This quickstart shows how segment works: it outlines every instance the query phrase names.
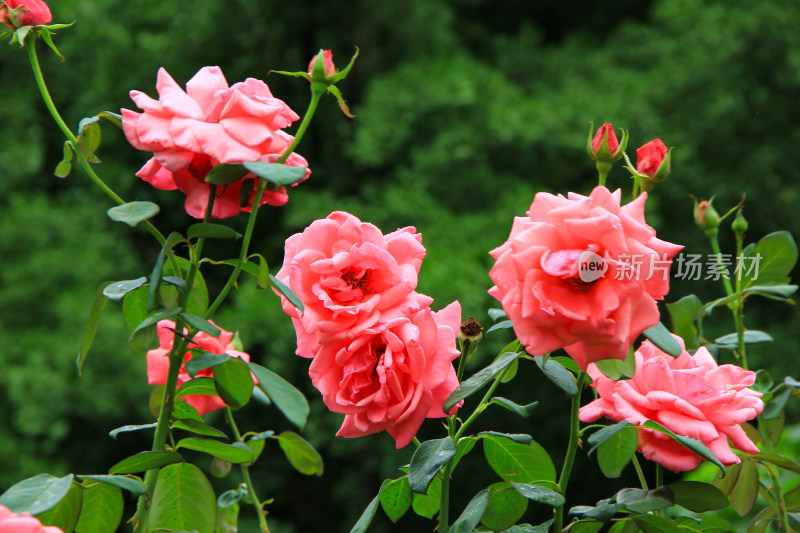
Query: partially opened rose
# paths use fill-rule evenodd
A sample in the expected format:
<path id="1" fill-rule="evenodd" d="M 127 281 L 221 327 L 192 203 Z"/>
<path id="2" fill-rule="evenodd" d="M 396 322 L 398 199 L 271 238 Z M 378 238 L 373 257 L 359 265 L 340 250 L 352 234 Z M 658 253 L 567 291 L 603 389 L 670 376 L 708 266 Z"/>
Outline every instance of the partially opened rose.
<path id="1" fill-rule="evenodd" d="M 122 109 L 123 130 L 130 143 L 138 149 L 153 152 L 153 157 L 136 174 L 159 189 L 170 190 L 178 189 L 187 195 L 185 207 L 188 213 L 195 218 L 202 218 L 205 212 L 210 188 L 205 178 L 212 167 L 220 163 L 264 162 L 274 164 L 292 142 L 293 137 L 282 130 L 299 118 L 283 101 L 274 97 L 264 82 L 251 78 L 229 87 L 219 67 L 204 67 L 187 83 L 185 92 L 163 68 L 159 70 L 156 87 L 160 97 L 156 101 L 140 91 L 131 91 L 130 96 L 143 113 Z M 251 173 L 239 180 L 218 189 L 211 216 L 225 219 L 242 211 L 250 211 L 255 200 L 255 175 Z M 284 188 L 267 188 L 260 204 L 283 205 L 289 199 Z M 286 161 L 287 165 L 307 167 L 307 161 L 301 156 L 293 152 Z"/>
<path id="2" fill-rule="evenodd" d="M 52 14 L 47 4 L 41 0 L 5 0 L 0 3 L 0 21 L 13 29 L 19 27 L 31 25 L 32 26 L 49 24 L 52 20 Z"/>
<path id="3" fill-rule="evenodd" d="M 4 506 L 0 505 L 0 533 L 63 533 L 62 529 L 54 526 L 45 526 L 36 518 L 32 516 L 26 511 L 18 515 L 12 512 Z"/>
<path id="4" fill-rule="evenodd" d="M 353 339 L 318 346 L 309 370 L 313 385 L 322 393 L 325 404 L 333 412 L 345 414 L 345 419 L 337 435 L 345 437 L 357 437 L 385 430 L 395 437 L 397 448 L 402 448 L 410 442 L 426 417 L 444 417 L 443 406 L 445 401 L 458 386 L 458 380 L 451 361 L 460 355 L 455 342 L 461 321 L 461 308 L 457 301 L 437 313 L 425 308 L 407 316 L 400 316 L 366 329 Z"/>
<path id="5" fill-rule="evenodd" d="M 385 235 L 376 226 L 361 221 L 351 214 L 338 211 L 323 219 L 315 221 L 301 233 L 295 234 L 286 240 L 284 262 L 276 277 L 291 288 L 304 304 L 304 314 L 283 297 L 282 302 L 284 311 L 292 317 L 297 335 L 298 344 L 297 355 L 312 358 L 315 345 L 357 339 L 366 329 L 399 316 L 405 316 L 431 304 L 431 298 L 414 292 L 425 249 L 421 243 L 421 236 L 410 226 Z"/>
<path id="6" fill-rule="evenodd" d="M 599 185 L 588 197 L 572 193 L 566 197 L 538 192 L 526 217 L 516 217 L 508 241 L 489 253 L 497 260 L 489 274 L 495 285 L 488 292 L 500 301 L 514 328 L 515 333 L 530 355 L 542 355 L 563 347 L 583 370 L 593 361 L 611 358 L 624 359 L 636 337 L 660 320 L 656 302 L 668 293 L 670 260 L 682 247 L 658 239 L 654 229 L 646 224 L 644 216 L 645 194 L 621 207 L 619 189 L 613 193 Z"/>
<path id="7" fill-rule="evenodd" d="M 147 352 L 147 366 L 148 384 L 153 385 L 162 385 L 166 384 L 169 367 L 169 354 L 173 346 L 175 323 L 169 320 L 160 320 L 157 325 L 157 331 L 160 347 Z M 187 349 L 200 348 L 206 352 L 214 354 L 226 354 L 249 362 L 250 358 L 248 354 L 235 349 L 231 342 L 234 334 L 223 330 L 219 337 L 214 337 L 204 332 L 198 332 L 193 338 Z M 217 396 L 196 394 L 182 396 L 188 404 L 195 408 L 201 416 L 209 412 L 226 407 L 224 401 Z M 193 378 L 185 371 L 185 362 L 180 368 L 177 385 L 178 387 Z M 195 377 L 208 377 L 213 376 L 213 368 L 199 371 Z M 192 353 L 188 350 L 184 356 L 184 361 L 189 361 L 192 357 Z M 257 379 L 251 374 L 255 384 Z"/>
<path id="8" fill-rule="evenodd" d="M 600 397 L 580 409 L 580 421 L 592 422 L 604 416 L 618 422 L 624 420 L 635 425 L 641 425 L 651 419 L 677 434 L 690 437 L 703 443 L 726 465 L 740 463 L 740 459 L 732 452 L 729 441 L 739 450 L 749 453 L 758 453 L 758 449 L 741 428 L 741 424 L 756 417 L 763 409 L 761 394 L 748 388 L 756 379 L 755 373 L 730 364 L 718 365 L 706 348 L 700 347 L 693 356 L 684 350 L 678 358 L 674 358 L 658 349 L 648 340 L 635 353 L 636 369 L 634 377 L 628 380 L 614 381 L 606 377 L 593 364 L 587 368 Z M 703 460 L 697 455 L 660 432 L 640 427 L 638 449 L 647 458 L 677 472 L 691 470 Z M 683 346 L 682 340 L 674 335 L 676 340 Z"/>

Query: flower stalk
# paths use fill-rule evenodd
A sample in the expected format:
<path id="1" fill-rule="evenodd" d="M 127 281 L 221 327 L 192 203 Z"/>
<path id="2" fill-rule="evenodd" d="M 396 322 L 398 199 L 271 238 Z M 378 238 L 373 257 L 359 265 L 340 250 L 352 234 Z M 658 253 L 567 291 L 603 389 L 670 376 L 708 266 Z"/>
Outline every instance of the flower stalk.
<path id="1" fill-rule="evenodd" d="M 578 447 L 580 431 L 579 424 L 579 414 L 581 399 L 581 394 L 585 384 L 586 372 L 580 372 L 577 378 L 577 393 L 571 398 L 570 421 L 570 429 L 568 446 L 557 485 L 559 492 L 565 496 Z M 555 508 L 554 527 L 554 531 L 561 531 L 563 526 L 564 512 L 564 505 Z"/>

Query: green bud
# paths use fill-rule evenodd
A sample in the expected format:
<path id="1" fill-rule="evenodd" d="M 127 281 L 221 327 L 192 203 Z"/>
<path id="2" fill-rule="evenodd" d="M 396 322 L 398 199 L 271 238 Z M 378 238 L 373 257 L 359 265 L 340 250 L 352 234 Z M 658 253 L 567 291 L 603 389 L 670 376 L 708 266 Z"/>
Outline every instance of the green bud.
<path id="1" fill-rule="evenodd" d="M 695 223 L 708 235 L 716 234 L 721 220 L 719 215 L 712 205 L 713 199 L 699 202 L 695 201 L 694 212 Z"/>
<path id="2" fill-rule="evenodd" d="M 739 208 L 736 216 L 732 223 L 731 227 L 736 234 L 741 236 L 748 230 L 749 225 L 743 214 L 743 209 Z"/>

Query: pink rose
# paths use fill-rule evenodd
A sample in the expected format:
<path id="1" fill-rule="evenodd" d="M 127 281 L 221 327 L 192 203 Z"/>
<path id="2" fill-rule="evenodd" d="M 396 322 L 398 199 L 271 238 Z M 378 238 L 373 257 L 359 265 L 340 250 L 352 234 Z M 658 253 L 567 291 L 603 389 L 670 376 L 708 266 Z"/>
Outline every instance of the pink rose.
<path id="1" fill-rule="evenodd" d="M 332 50 L 321 50 L 322 57 L 321 57 L 324 75 L 324 78 L 329 78 L 335 75 L 337 71 L 332 58 Z M 307 72 L 309 75 L 313 77 L 314 63 L 320 58 L 320 54 L 316 54 L 312 59 L 309 64 Z"/>
<path id="2" fill-rule="evenodd" d="M 614 381 L 606 377 L 593 364 L 587 368 L 600 397 L 580 409 L 580 421 L 592 422 L 604 416 L 618 422 L 624 420 L 635 425 L 641 425 L 651 419 L 677 434 L 701 441 L 726 465 L 740 463 L 740 459 L 731 451 L 728 439 L 740 450 L 749 453 L 759 453 L 758 448 L 746 435 L 740 425 L 763 411 L 761 394 L 748 388 L 756 379 L 755 373 L 730 364 L 718 366 L 706 348 L 700 347 L 693 356 L 684 350 L 679 357 L 673 358 L 657 348 L 647 340 L 635 353 L 636 369 L 634 377 L 628 380 Z M 646 457 L 676 472 L 691 470 L 701 462 L 700 457 L 660 432 L 640 427 L 638 449 Z M 672 336 L 683 346 L 683 341 L 678 336 Z"/>
<path id="3" fill-rule="evenodd" d="M 229 87 L 219 67 L 204 67 L 187 83 L 185 92 L 163 68 L 159 70 L 156 86 L 160 100 L 155 100 L 140 91 L 131 91 L 130 96 L 143 113 L 122 109 L 123 129 L 130 143 L 138 149 L 153 152 L 153 157 L 136 174 L 157 188 L 165 190 L 179 189 L 187 195 L 185 206 L 188 214 L 196 218 L 204 218 L 210 188 L 205 178 L 211 168 L 220 163 L 266 162 L 274 164 L 292 142 L 293 137 L 281 130 L 299 118 L 282 100 L 273 97 L 265 82 L 251 78 Z M 212 216 L 216 218 L 226 218 L 251 209 L 255 200 L 254 183 L 258 178 L 250 173 L 234 183 L 218 188 Z M 283 205 L 289 199 L 284 188 L 267 188 L 260 204 Z M 286 161 L 287 165 L 307 167 L 307 160 L 293 152 Z"/>
<path id="4" fill-rule="evenodd" d="M 396 317 L 403 317 L 430 305 L 432 301 L 429 297 L 416 293 L 417 277 L 425 251 L 421 243 L 421 236 L 410 226 L 385 235 L 374 225 L 362 222 L 351 214 L 337 211 L 330 214 L 327 218 L 315 221 L 301 233 L 293 235 L 286 240 L 284 263 L 276 277 L 292 289 L 305 306 L 303 314 L 286 299 L 282 299 L 283 310 L 294 320 L 298 343 L 297 354 L 303 357 L 312 357 L 316 344 L 355 340 L 367 329 Z"/>
<path id="5" fill-rule="evenodd" d="M 12 29 L 23 26 L 33 26 L 49 24 L 52 20 L 52 14 L 47 4 L 41 0 L 5 0 L 0 3 L 0 22 L 5 23 L 8 27 Z"/>
<path id="6" fill-rule="evenodd" d="M 19 515 L 14 514 L 7 508 L 0 505 L 0 533 L 64 533 L 60 528 L 53 526 L 43 526 L 39 520 L 28 513 L 24 512 Z"/>
<path id="7" fill-rule="evenodd" d="M 654 177 L 658 171 L 662 163 L 666 158 L 668 150 L 664 143 L 659 139 L 655 139 L 636 149 L 637 151 L 637 171 L 640 173 L 650 177 Z M 664 171 L 664 177 L 669 171 L 668 167 Z"/>
<path id="8" fill-rule="evenodd" d="M 591 142 L 592 155 L 597 156 L 605 140 L 606 146 L 610 153 L 610 160 L 616 157 L 620 147 L 613 126 L 609 123 L 604 123 L 597 131 Z"/>
<path id="9" fill-rule="evenodd" d="M 451 361 L 460 355 L 455 342 L 461 320 L 461 309 L 458 302 L 454 302 L 437 313 L 425 308 L 407 316 L 400 316 L 365 329 L 356 338 L 318 346 L 309 371 L 313 384 L 322 394 L 324 402 L 331 411 L 346 415 L 337 436 L 357 437 L 385 430 L 395 438 L 398 449 L 408 445 L 426 417 L 444 417 L 443 403 L 459 384 Z"/>
<path id="10" fill-rule="evenodd" d="M 537 194 L 526 217 L 516 217 L 508 241 L 489 253 L 497 260 L 489 274 L 495 284 L 488 293 L 499 300 L 512 323 L 517 336 L 531 355 L 542 355 L 563 347 L 583 370 L 593 361 L 610 358 L 625 359 L 629 348 L 640 333 L 660 320 L 655 300 L 663 298 L 669 287 L 668 273 L 672 258 L 682 247 L 657 239 L 654 230 L 644 222 L 645 193 L 624 207 L 620 205 L 620 191 L 611 192 L 599 185 L 588 197 L 570 192 L 567 198 L 546 193 Z"/>
<path id="11" fill-rule="evenodd" d="M 169 328 L 175 329 L 175 323 L 169 320 L 160 320 L 157 325 L 157 330 L 160 347 L 147 352 L 147 366 L 148 384 L 153 385 L 162 385 L 166 383 L 169 366 L 169 360 L 168 355 L 173 346 L 174 334 Z M 189 345 L 188 349 L 200 347 L 208 353 L 217 354 L 226 354 L 249 362 L 250 358 L 248 354 L 236 350 L 230 342 L 234 334 L 223 330 L 219 337 L 215 338 L 205 332 L 198 332 L 192 339 L 193 343 Z M 217 396 L 203 395 L 187 395 L 182 397 L 202 415 L 225 407 L 223 400 Z M 179 371 L 177 387 L 193 378 L 185 370 L 184 363 Z M 206 377 L 213 376 L 213 369 L 206 369 L 197 373 L 195 377 Z M 184 361 L 189 361 L 193 356 L 188 350 L 184 357 Z M 257 384 L 256 377 L 251 375 Z"/>

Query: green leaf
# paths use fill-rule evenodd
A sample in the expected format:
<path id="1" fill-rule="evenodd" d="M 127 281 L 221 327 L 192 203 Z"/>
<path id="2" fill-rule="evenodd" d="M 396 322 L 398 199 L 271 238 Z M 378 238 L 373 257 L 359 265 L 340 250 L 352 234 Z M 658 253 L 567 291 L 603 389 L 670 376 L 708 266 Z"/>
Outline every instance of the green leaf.
<path id="1" fill-rule="evenodd" d="M 634 488 L 623 489 L 618 492 L 616 496 L 616 501 L 625 505 L 627 510 L 637 513 L 647 513 L 651 511 L 663 509 L 674 505 L 674 501 L 672 492 L 662 486 L 652 490 L 646 490 Z"/>
<path id="2" fill-rule="evenodd" d="M 79 353 L 76 359 L 76 365 L 78 370 L 79 376 L 82 375 L 82 367 L 96 335 L 103 312 L 106 306 L 107 300 L 103 295 L 104 290 L 112 282 L 106 282 L 100 286 L 94 298 L 81 341 Z"/>
<path id="3" fill-rule="evenodd" d="M 453 459 L 451 471 L 455 470 L 457 465 L 463 456 L 467 455 L 474 447 L 478 440 L 475 436 L 469 436 L 467 437 L 461 437 L 458 442 L 456 446 L 456 454 Z"/>
<path id="4" fill-rule="evenodd" d="M 292 290 L 284 283 L 272 275 L 268 276 L 274 288 L 282 295 L 287 298 L 288 301 L 302 313 L 304 312 L 304 307 L 302 302 Z"/>
<path id="5" fill-rule="evenodd" d="M 674 338 L 666 327 L 660 322 L 643 331 L 643 335 L 662 351 L 674 357 L 678 357 L 682 353 L 682 349 L 679 343 Z"/>
<path id="6" fill-rule="evenodd" d="M 503 480 L 521 483 L 532 483 L 543 480 L 550 481 L 555 481 L 556 477 L 555 466 L 547 453 L 539 444 L 534 441 L 527 445 L 516 443 L 506 438 L 486 435 L 483 439 L 484 453 L 488 462 L 493 469 Z"/>
<path id="7" fill-rule="evenodd" d="M 207 377 L 202 377 L 200 378 L 195 378 L 185 382 L 177 389 L 176 398 L 179 398 L 183 396 L 196 394 L 212 396 L 217 396 L 218 394 L 213 378 Z"/>
<path id="8" fill-rule="evenodd" d="M 480 522 L 489 504 L 489 491 L 485 489 L 475 495 L 458 518 L 453 524 L 450 529 L 450 533 L 472 533 L 475 528 Z"/>
<path id="9" fill-rule="evenodd" d="M 537 365 L 543 372 L 547 378 L 570 396 L 575 396 L 578 392 L 577 384 L 574 377 L 563 365 L 551 358 L 547 358 L 546 364 L 544 361 L 546 357 L 537 355 L 534 359 Z"/>
<path id="10" fill-rule="evenodd" d="M 351 530 L 350 533 L 365 533 L 373 519 L 378 507 L 380 492 L 379 492 L 368 505 Z"/>
<path id="11" fill-rule="evenodd" d="M 519 483 L 511 482 L 511 486 L 524 497 L 530 500 L 556 507 L 563 506 L 566 501 L 563 495 L 556 491 L 539 485 L 524 483 Z"/>
<path id="12" fill-rule="evenodd" d="M 198 316 L 203 316 L 208 308 L 208 290 L 204 279 L 199 269 L 196 273 L 193 285 L 190 292 L 186 312 Z M 168 261 L 164 268 L 163 277 L 175 276 L 180 277 L 185 279 L 188 275 L 191 264 L 187 259 L 180 257 L 175 257 L 180 272 L 174 272 L 172 261 Z M 169 290 L 174 290 L 171 286 Z"/>
<path id="13" fill-rule="evenodd" d="M 270 287 L 270 282 L 269 267 L 265 258 L 259 254 L 253 254 L 248 257 L 248 262 L 255 258 L 258 260 L 258 265 L 255 273 L 257 288 L 266 289 Z M 297 302 L 300 302 L 297 297 L 287 286 L 286 288 Z M 296 308 L 298 303 L 292 302 Z M 302 302 L 299 308 L 302 312 Z"/>
<path id="14" fill-rule="evenodd" d="M 63 148 L 63 159 L 56 167 L 54 174 L 60 178 L 65 178 L 70 174 L 72 167 L 72 161 L 74 156 L 71 143 L 70 141 L 65 141 Z"/>
<path id="15" fill-rule="evenodd" d="M 4 506 L 16 514 L 27 512 L 34 516 L 44 512 L 57 505 L 69 492 L 74 478 L 72 474 L 59 478 L 46 474 L 41 474 L 16 483 L 0 496 L 0 505 Z"/>
<path id="16" fill-rule="evenodd" d="M 80 133 L 77 135 L 78 146 L 87 161 L 91 163 L 101 163 L 95 153 L 101 142 L 101 127 L 95 122 L 84 122 L 88 120 L 84 118 L 79 126 Z"/>
<path id="17" fill-rule="evenodd" d="M 459 386 L 447 399 L 444 404 L 444 411 L 448 412 L 460 401 L 470 396 L 487 384 L 498 374 L 504 370 L 515 360 L 522 354 L 515 352 L 506 352 L 499 356 L 496 360 L 486 367 L 462 382 Z"/>
<path id="18" fill-rule="evenodd" d="M 84 480 L 96 481 L 102 483 L 124 490 L 129 491 L 132 495 L 137 496 L 147 493 L 147 488 L 141 481 L 139 478 L 120 475 L 78 475 L 77 477 Z"/>
<path id="19" fill-rule="evenodd" d="M 109 469 L 109 474 L 124 474 L 140 472 L 161 467 L 175 463 L 182 462 L 183 458 L 179 453 L 172 451 L 144 451 L 129 457 L 118 462 Z"/>
<path id="20" fill-rule="evenodd" d="M 313 446 L 296 433 L 289 431 L 284 431 L 277 436 L 281 448 L 292 466 L 301 473 L 308 475 L 313 475 L 322 476 L 324 467 L 322 458 Z"/>
<path id="21" fill-rule="evenodd" d="M 127 294 L 123 299 L 123 314 L 127 325 L 132 330 L 148 316 L 147 307 L 147 299 L 148 287 L 141 287 Z"/>
<path id="22" fill-rule="evenodd" d="M 107 210 L 107 215 L 112 221 L 125 223 L 131 227 L 135 227 L 140 222 L 156 215 L 160 210 L 159 206 L 153 202 L 145 201 L 134 201 L 119 206 L 113 207 Z"/>
<path id="23" fill-rule="evenodd" d="M 157 426 L 156 422 L 148 424 L 140 425 L 128 425 L 117 428 L 109 432 L 109 436 L 115 440 L 119 433 L 135 431 L 138 431 L 146 429 L 153 429 Z"/>
<path id="24" fill-rule="evenodd" d="M 109 284 L 103 290 L 103 295 L 113 301 L 120 301 L 128 293 L 140 287 L 146 283 L 147 278 L 143 276 L 136 279 L 120 281 Z"/>
<path id="25" fill-rule="evenodd" d="M 230 355 L 224 353 L 220 354 L 205 353 L 194 357 L 185 363 L 184 369 L 193 379 L 199 371 L 208 369 L 226 362 L 231 359 Z"/>
<path id="26" fill-rule="evenodd" d="M 742 282 L 742 288 L 749 288 L 758 283 L 758 285 L 784 284 L 788 281 L 788 277 L 798 258 L 798 249 L 793 237 L 788 231 L 778 231 L 767 235 L 758 241 L 752 253 L 753 261 L 757 261 L 757 270 L 754 264 L 750 272 L 745 270 Z M 745 265 L 746 268 L 752 265 Z"/>
<path id="27" fill-rule="evenodd" d="M 667 309 L 671 318 L 674 333 L 681 337 L 684 341 L 687 350 L 694 350 L 700 347 L 699 335 L 697 327 L 697 318 L 703 306 L 699 298 L 695 295 L 691 294 L 680 299 L 675 302 L 666 304 Z"/>
<path id="28" fill-rule="evenodd" d="M 175 449 L 179 449 L 184 448 L 208 454 L 234 464 L 251 463 L 254 461 L 254 454 L 246 445 L 237 443 L 235 444 L 227 444 L 211 439 L 196 437 L 187 437 L 177 442 Z"/>
<path id="29" fill-rule="evenodd" d="M 455 456 L 456 452 L 456 447 L 452 438 L 447 437 L 442 439 L 430 440 L 422 443 L 415 451 L 410 461 L 408 476 L 408 482 L 410 487 L 413 492 L 425 495 L 432 480 L 443 466 Z"/>
<path id="30" fill-rule="evenodd" d="M 205 332 L 214 337 L 219 337 L 222 332 L 221 329 L 209 321 L 198 316 L 187 313 L 180 313 L 181 318 L 192 328 Z"/>
<path id="31" fill-rule="evenodd" d="M 787 470 L 800 474 L 800 464 L 792 459 L 776 453 L 766 453 L 762 452 L 751 456 L 752 460 L 762 463 L 770 463 Z"/>
<path id="32" fill-rule="evenodd" d="M 242 237 L 242 235 L 228 226 L 210 223 L 197 223 L 190 226 L 187 230 L 187 234 L 188 238 L 213 238 L 234 239 L 238 239 Z"/>
<path id="33" fill-rule="evenodd" d="M 442 475 L 437 475 L 433 480 L 429 486 L 426 494 L 422 494 L 414 493 L 412 497 L 412 508 L 416 514 L 431 519 L 439 510 L 440 506 L 442 479 Z"/>
<path id="34" fill-rule="evenodd" d="M 270 399 L 287 418 L 291 422 L 301 429 L 305 426 L 310 410 L 308 403 L 304 395 L 292 385 L 277 374 L 255 363 L 248 363 L 248 366 L 258 381 L 258 386 Z"/>
<path id="35" fill-rule="evenodd" d="M 490 333 L 497 330 L 504 329 L 509 329 L 513 327 L 511 320 L 505 320 L 495 324 L 489 328 L 486 332 L 486 334 Z"/>
<path id="36" fill-rule="evenodd" d="M 124 504 L 122 494 L 119 488 L 101 482 L 91 481 L 84 484 L 83 503 L 80 512 L 80 518 L 75 529 L 75 533 L 114 533 L 121 521 L 124 509 Z"/>
<path id="37" fill-rule="evenodd" d="M 156 531 L 160 529 L 167 531 L 190 531 L 194 530 L 198 533 L 214 533 L 216 513 L 216 501 L 214 490 L 201 470 L 191 463 L 180 463 L 166 466 L 159 471 L 145 531 Z"/>
<path id="38" fill-rule="evenodd" d="M 619 477 L 622 471 L 632 459 L 636 451 L 638 442 L 638 430 L 633 426 L 629 425 L 622 428 L 599 445 L 597 452 L 597 457 L 598 463 L 604 475 L 609 478 L 615 478 Z"/>
<path id="39" fill-rule="evenodd" d="M 616 359 L 605 359 L 596 361 L 595 363 L 598 369 L 607 377 L 615 381 L 632 378 L 636 370 L 634 353 L 633 348 L 630 348 L 627 356 L 624 360 Z"/>
<path id="40" fill-rule="evenodd" d="M 407 477 L 404 476 L 398 479 L 386 480 L 383 484 L 379 495 L 381 507 L 394 524 L 407 512 L 411 505 L 412 499 L 412 494 L 408 482 Z"/>
<path id="41" fill-rule="evenodd" d="M 242 164 L 246 169 L 262 179 L 280 186 L 285 186 L 297 183 L 303 179 L 307 171 L 307 167 L 293 166 L 280 163 L 246 162 Z"/>
<path id="42" fill-rule="evenodd" d="M 253 380 L 249 369 L 245 361 L 239 358 L 231 358 L 231 359 L 214 367 L 213 373 L 215 385 L 219 395 L 226 404 L 233 409 L 239 409 L 248 403 L 252 395 L 253 387 Z"/>
<path id="43" fill-rule="evenodd" d="M 204 181 L 219 186 L 225 186 L 233 183 L 245 177 L 250 172 L 241 164 L 235 164 L 221 163 L 214 166 L 207 174 Z"/>
<path id="44" fill-rule="evenodd" d="M 164 262 L 169 251 L 180 242 L 184 240 L 182 235 L 177 232 L 172 232 L 167 237 L 160 250 L 150 278 L 150 283 L 148 295 L 147 308 L 149 312 L 157 308 L 157 298 L 162 276 L 165 275 L 164 270 Z"/>
<path id="45" fill-rule="evenodd" d="M 527 418 L 538 404 L 538 400 L 527 405 L 521 406 L 512 401 L 502 397 L 493 397 L 490 402 L 490 403 L 498 405 L 515 413 L 524 418 Z"/>
<path id="46" fill-rule="evenodd" d="M 696 481 L 678 481 L 665 486 L 673 493 L 674 503 L 694 512 L 700 513 L 715 510 L 721 509 L 729 505 L 729 501 L 723 492 L 712 484 Z"/>
<path id="47" fill-rule="evenodd" d="M 79 484 L 73 483 L 70 490 L 64 498 L 53 507 L 46 511 L 35 516 L 44 525 L 58 527 L 64 532 L 68 533 L 73 531 L 80 515 L 82 503 L 84 498 L 84 492 L 83 487 Z"/>
<path id="48" fill-rule="evenodd" d="M 744 331 L 744 344 L 754 344 L 766 342 L 773 342 L 774 340 L 768 333 L 756 330 Z M 732 333 L 720 337 L 714 340 L 714 344 L 724 349 L 738 349 L 738 338 L 737 333 Z"/>
<path id="49" fill-rule="evenodd" d="M 527 445 L 531 443 L 533 439 L 530 435 L 526 434 L 510 434 L 492 431 L 483 431 L 478 434 L 478 437 L 482 438 L 486 436 L 495 436 L 499 437 L 506 438 L 515 442 Z"/>
<path id="50" fill-rule="evenodd" d="M 686 533 L 672 521 L 664 517 L 650 514 L 643 514 L 632 518 L 643 533 Z"/>
<path id="51" fill-rule="evenodd" d="M 579 506 L 571 508 L 569 512 L 570 515 L 578 515 L 592 520 L 592 526 L 594 525 L 594 521 L 605 522 L 609 521 L 612 517 L 625 508 L 625 504 L 621 503 L 609 503 L 609 500 L 603 500 L 593 507 L 591 506 Z M 597 531 L 600 529 L 593 529 L 593 531 Z"/>
<path id="52" fill-rule="evenodd" d="M 740 468 L 740 472 L 735 484 L 732 489 L 730 496 L 731 506 L 740 516 L 744 516 L 752 510 L 756 502 L 758 496 L 759 478 L 758 470 L 755 462 L 748 459 L 743 459 Z"/>
<path id="53" fill-rule="evenodd" d="M 613 425 L 605 427 L 597 431 L 590 436 L 587 442 L 592 446 L 587 455 L 591 455 L 599 446 L 615 435 L 624 428 L 630 424 L 624 420 Z"/>
<path id="54" fill-rule="evenodd" d="M 723 473 L 727 472 L 725 467 L 713 452 L 698 440 L 689 437 L 678 435 L 661 425 L 649 419 L 642 427 L 656 430 L 666 435 L 693 452 L 718 466 Z"/>
<path id="55" fill-rule="evenodd" d="M 489 500 L 488 505 L 480 521 L 487 527 L 493 531 L 503 531 L 509 528 L 513 525 L 522 517 L 526 510 L 528 505 L 528 500 L 524 497 L 507 482 L 499 482 L 493 484 L 487 488 L 489 495 Z"/>
<path id="56" fill-rule="evenodd" d="M 150 348 L 155 342 L 157 335 L 156 331 L 157 323 L 161 320 L 173 317 L 181 312 L 179 308 L 158 312 L 146 318 L 135 327 L 129 339 L 130 347 L 136 352 L 140 352 Z"/>
<path id="57" fill-rule="evenodd" d="M 227 435 L 223 432 L 202 422 L 191 419 L 184 420 L 177 420 L 172 423 L 172 428 L 182 430 L 201 435 L 222 438 L 227 438 Z"/>

